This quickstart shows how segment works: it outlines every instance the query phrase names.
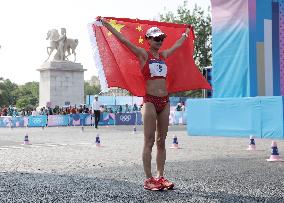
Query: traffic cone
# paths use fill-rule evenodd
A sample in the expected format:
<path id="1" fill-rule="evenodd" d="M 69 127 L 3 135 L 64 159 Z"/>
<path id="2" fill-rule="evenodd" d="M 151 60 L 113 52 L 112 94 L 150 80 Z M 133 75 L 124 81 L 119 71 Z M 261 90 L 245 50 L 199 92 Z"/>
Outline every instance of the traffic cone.
<path id="1" fill-rule="evenodd" d="M 136 134 L 137 130 L 135 125 L 133 129 L 133 134 Z"/>
<path id="2" fill-rule="evenodd" d="M 170 148 L 177 149 L 181 148 L 178 146 L 178 140 L 176 135 L 174 135 L 173 138 L 172 146 Z"/>
<path id="3" fill-rule="evenodd" d="M 97 147 L 101 147 L 99 134 L 97 134 L 96 139 L 96 141 L 95 142 Z"/>
<path id="4" fill-rule="evenodd" d="M 251 134 L 250 139 L 249 148 L 248 146 L 247 150 L 256 150 L 256 147 L 254 138 Z"/>
<path id="5" fill-rule="evenodd" d="M 30 145 L 29 140 L 27 132 L 24 138 L 24 145 Z"/>
<path id="6" fill-rule="evenodd" d="M 280 158 L 277 146 L 277 143 L 274 141 L 272 141 L 271 147 L 272 151 L 271 155 L 269 159 L 267 159 L 267 161 L 274 162 L 280 161 L 284 161 L 284 160 L 283 160 Z"/>

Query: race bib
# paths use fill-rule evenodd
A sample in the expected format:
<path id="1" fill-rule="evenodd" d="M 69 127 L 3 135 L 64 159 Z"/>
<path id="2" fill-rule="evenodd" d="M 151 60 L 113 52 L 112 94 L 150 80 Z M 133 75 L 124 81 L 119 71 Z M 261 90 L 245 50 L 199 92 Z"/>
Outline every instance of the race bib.
<path id="1" fill-rule="evenodd" d="M 165 63 L 163 62 L 165 61 L 151 60 L 149 62 L 149 68 L 151 76 L 151 77 L 158 76 L 166 77 L 167 73 L 167 67 Z"/>

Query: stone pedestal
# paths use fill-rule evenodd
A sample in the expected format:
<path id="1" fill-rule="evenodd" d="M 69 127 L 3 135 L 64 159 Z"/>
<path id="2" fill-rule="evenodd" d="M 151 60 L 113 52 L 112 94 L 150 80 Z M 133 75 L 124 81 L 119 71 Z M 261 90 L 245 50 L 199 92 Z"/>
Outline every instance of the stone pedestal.
<path id="1" fill-rule="evenodd" d="M 67 105 L 79 105 L 84 103 L 84 71 L 86 71 L 80 63 L 76 63 L 68 61 L 57 62 L 57 61 L 45 62 L 38 71 L 40 72 L 39 106 L 49 106 L 53 108 L 57 105 L 60 107 Z"/>

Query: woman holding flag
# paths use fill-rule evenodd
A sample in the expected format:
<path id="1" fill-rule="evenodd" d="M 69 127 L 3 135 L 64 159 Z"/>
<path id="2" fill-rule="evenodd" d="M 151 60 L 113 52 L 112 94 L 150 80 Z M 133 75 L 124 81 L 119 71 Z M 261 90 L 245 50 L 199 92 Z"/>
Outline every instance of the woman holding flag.
<path id="1" fill-rule="evenodd" d="M 105 18 L 98 17 L 98 20 L 123 44 L 138 58 L 140 65 L 141 71 L 145 81 L 146 90 L 146 94 L 143 98 L 143 102 L 144 102 L 142 111 L 144 130 L 144 144 L 142 157 L 143 161 L 144 171 L 147 179 L 144 182 L 144 188 L 150 190 L 155 190 L 172 189 L 175 185 L 164 177 L 164 170 L 166 155 L 165 142 L 168 130 L 170 109 L 169 98 L 169 94 L 167 88 L 167 84 L 166 80 L 167 76 L 167 66 L 165 62 L 165 59 L 174 53 L 183 43 L 187 38 L 191 29 L 188 26 L 185 31 L 175 43 L 169 48 L 160 52 L 159 50 L 167 36 L 157 27 L 152 27 L 147 30 L 145 37 L 149 45 L 149 51 L 137 46 L 125 37 L 113 27 L 111 25 Z M 151 169 L 152 148 L 156 140 L 157 152 L 156 158 L 157 170 L 157 176 L 153 177 Z"/>

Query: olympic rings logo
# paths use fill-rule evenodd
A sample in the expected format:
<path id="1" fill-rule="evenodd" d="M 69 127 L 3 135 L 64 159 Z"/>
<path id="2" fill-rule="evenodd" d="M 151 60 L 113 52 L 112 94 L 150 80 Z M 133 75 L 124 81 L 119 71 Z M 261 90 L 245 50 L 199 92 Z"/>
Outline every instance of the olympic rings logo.
<path id="1" fill-rule="evenodd" d="M 124 122 L 129 122 L 131 119 L 131 115 L 120 115 L 119 119 Z"/>
<path id="2" fill-rule="evenodd" d="M 41 124 L 43 121 L 43 119 L 41 118 L 33 118 L 32 121 L 34 124 Z"/>

